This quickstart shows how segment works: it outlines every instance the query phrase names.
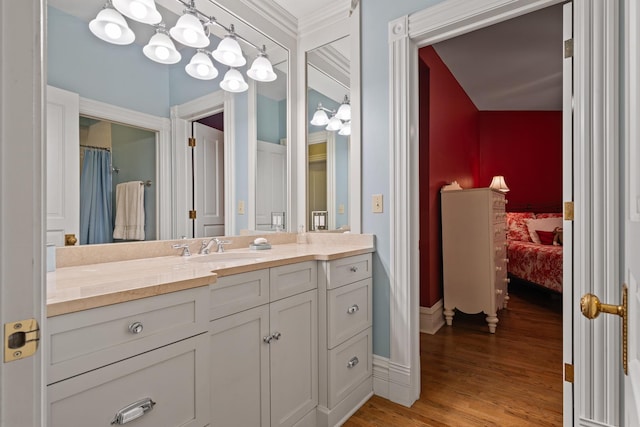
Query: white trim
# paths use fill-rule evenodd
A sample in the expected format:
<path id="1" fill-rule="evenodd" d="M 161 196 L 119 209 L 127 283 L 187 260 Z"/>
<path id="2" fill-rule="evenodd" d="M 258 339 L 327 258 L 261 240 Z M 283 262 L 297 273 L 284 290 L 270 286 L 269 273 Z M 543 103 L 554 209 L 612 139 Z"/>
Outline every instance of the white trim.
<path id="1" fill-rule="evenodd" d="M 625 61 L 625 96 L 626 126 L 628 146 L 627 161 L 628 185 L 628 198 L 629 204 L 628 209 L 631 221 L 640 222 L 640 168 L 638 164 L 640 160 L 639 144 L 640 132 L 640 124 L 638 120 L 640 113 L 640 81 L 636 78 L 640 72 L 640 52 L 634 41 L 640 40 L 640 26 L 637 20 L 640 16 L 640 8 L 637 1 L 625 0 L 625 13 L 626 17 L 625 26 L 626 32 Z"/>
<path id="2" fill-rule="evenodd" d="M 173 235 L 172 230 L 172 203 L 171 138 L 171 123 L 169 119 L 152 115 L 86 98 L 80 97 L 79 102 L 79 114 L 146 129 L 156 132 L 156 174 L 154 183 L 157 197 L 156 208 L 157 240 L 171 239 Z"/>
<path id="3" fill-rule="evenodd" d="M 335 230 L 336 218 L 336 169 L 335 165 L 336 151 L 336 132 L 327 132 L 327 143 L 326 147 L 327 157 L 326 163 L 327 189 L 327 201 L 328 223 L 328 230 Z"/>
<path id="4" fill-rule="evenodd" d="M 298 37 L 301 38 L 306 36 L 310 33 L 320 30 L 325 31 L 329 31 L 328 29 L 334 22 L 342 20 L 349 17 L 350 4 L 350 0 L 340 0 L 328 5 L 305 16 L 301 17 L 298 21 Z"/>
<path id="5" fill-rule="evenodd" d="M 247 216 L 247 229 L 252 230 L 257 230 L 256 217 L 256 190 L 257 184 L 256 180 L 257 172 L 257 94 L 257 85 L 253 79 L 249 79 L 248 100 L 248 118 L 253 118 L 248 120 L 247 127 L 248 140 L 247 143 L 247 198 L 246 210 Z"/>
<path id="6" fill-rule="evenodd" d="M 372 362 L 373 362 L 373 388 L 375 395 L 382 397 L 389 400 L 389 359 L 385 357 L 379 356 L 374 354 Z"/>
<path id="7" fill-rule="evenodd" d="M 235 108 L 232 95 L 221 90 L 212 93 L 182 104 L 171 107 L 172 142 L 174 167 L 174 217 L 175 229 L 174 238 L 191 235 L 190 221 L 188 217 L 188 212 L 191 208 L 190 200 L 191 190 L 191 166 L 189 150 L 187 140 L 191 135 L 190 122 L 224 111 L 224 165 L 225 171 L 234 171 L 235 149 Z M 235 228 L 235 208 L 234 204 L 235 196 L 235 179 L 225 179 L 224 185 L 225 221 L 225 235 L 232 235 Z"/>
<path id="8" fill-rule="evenodd" d="M 443 312 L 443 299 L 439 299 L 432 307 L 420 307 L 420 332 L 434 335 L 445 323 Z"/>

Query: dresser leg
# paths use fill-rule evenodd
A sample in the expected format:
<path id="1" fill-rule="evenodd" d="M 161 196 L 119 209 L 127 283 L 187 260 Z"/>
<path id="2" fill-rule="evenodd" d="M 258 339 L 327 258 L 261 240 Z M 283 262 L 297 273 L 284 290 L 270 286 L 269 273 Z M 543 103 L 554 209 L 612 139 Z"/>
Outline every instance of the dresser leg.
<path id="1" fill-rule="evenodd" d="M 490 333 L 495 333 L 497 324 L 499 320 L 497 316 L 494 312 L 494 314 L 487 315 L 486 319 L 489 329 Z"/>
<path id="2" fill-rule="evenodd" d="M 446 324 L 449 326 L 453 325 L 452 324 L 453 317 L 455 313 L 453 309 L 445 308 L 443 313 L 444 313 Z"/>
<path id="3" fill-rule="evenodd" d="M 507 309 L 508 302 L 510 298 L 508 294 L 509 293 L 507 293 L 504 298 L 503 304 L 503 308 L 506 309 Z"/>

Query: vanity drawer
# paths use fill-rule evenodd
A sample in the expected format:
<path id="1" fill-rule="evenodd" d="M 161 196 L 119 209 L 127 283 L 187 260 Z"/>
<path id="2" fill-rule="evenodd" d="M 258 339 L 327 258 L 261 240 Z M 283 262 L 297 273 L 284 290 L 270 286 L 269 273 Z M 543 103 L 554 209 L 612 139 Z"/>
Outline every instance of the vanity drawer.
<path id="1" fill-rule="evenodd" d="M 356 388 L 359 384 L 367 378 L 372 375 L 372 353 L 371 328 L 369 328 L 337 347 L 329 351 L 328 366 L 328 407 L 332 408 L 337 404 Z"/>
<path id="2" fill-rule="evenodd" d="M 258 306 L 269 302 L 269 269 L 260 270 L 223 277 L 219 277 L 216 283 L 210 286 L 210 314 L 209 319 L 213 320 Z"/>
<path id="3" fill-rule="evenodd" d="M 49 343 L 49 350 L 47 354 L 47 384 L 53 383 L 183 339 L 207 331 L 208 327 L 207 286 L 122 303 L 48 318 L 47 336 Z"/>
<path id="4" fill-rule="evenodd" d="M 207 334 L 203 334 L 158 349 L 49 386 L 47 388 L 48 419 L 50 427 L 69 427 L 110 426 L 118 411 L 137 401 L 148 398 L 155 402 L 155 406 L 129 425 L 139 427 L 177 426 L 186 427 L 200 427 L 208 423 L 208 390 L 206 370 L 208 347 Z"/>
<path id="5" fill-rule="evenodd" d="M 371 254 L 364 254 L 362 255 L 354 256 L 330 261 L 328 266 L 327 279 L 328 279 L 327 288 L 335 288 L 367 278 L 372 276 Z"/>
<path id="6" fill-rule="evenodd" d="M 270 300 L 274 301 L 304 292 L 313 289 L 317 288 L 317 261 L 307 261 L 304 262 L 276 267 L 270 269 Z"/>
<path id="7" fill-rule="evenodd" d="M 372 314 L 371 310 L 372 296 L 372 280 L 370 278 L 338 288 L 328 290 L 327 299 L 328 347 L 332 348 L 359 332 L 371 326 L 372 324 Z"/>

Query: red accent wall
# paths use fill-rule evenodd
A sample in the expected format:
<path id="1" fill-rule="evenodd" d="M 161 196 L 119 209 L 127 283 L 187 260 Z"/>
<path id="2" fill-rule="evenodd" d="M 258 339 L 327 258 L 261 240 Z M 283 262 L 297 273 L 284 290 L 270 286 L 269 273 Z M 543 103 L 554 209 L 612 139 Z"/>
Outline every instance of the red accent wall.
<path id="1" fill-rule="evenodd" d="M 420 231 L 421 290 L 420 305 L 430 307 L 442 297 L 442 278 L 440 188 L 455 179 L 464 188 L 473 187 L 478 180 L 478 110 L 432 47 L 428 46 L 419 50 L 420 65 L 420 93 L 421 97 L 420 128 L 420 204 L 421 220 Z M 422 100 L 429 99 L 428 105 Z"/>
<path id="2" fill-rule="evenodd" d="M 511 191 L 507 195 L 509 201 L 507 210 L 559 211 L 562 200 L 562 111 L 482 111 L 478 110 L 432 47 L 428 46 L 419 50 L 420 139 L 419 144 L 420 250 L 420 306 L 431 307 L 442 297 L 442 274 L 440 188 L 455 179 L 463 188 L 488 187 L 494 175 L 503 175 Z"/>
<path id="3" fill-rule="evenodd" d="M 562 199 L 562 111 L 479 111 L 479 122 L 480 163 L 479 172 L 479 186 L 489 186 L 493 175 L 503 175 L 510 190 L 507 194 L 508 202 L 507 211 L 560 212 Z"/>

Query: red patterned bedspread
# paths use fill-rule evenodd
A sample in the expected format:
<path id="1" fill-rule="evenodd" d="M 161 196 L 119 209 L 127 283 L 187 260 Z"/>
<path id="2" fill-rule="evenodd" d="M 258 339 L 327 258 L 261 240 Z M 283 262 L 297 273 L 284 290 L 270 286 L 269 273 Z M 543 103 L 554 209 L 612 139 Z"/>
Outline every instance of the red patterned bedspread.
<path id="1" fill-rule="evenodd" d="M 508 272 L 515 276 L 558 292 L 562 292 L 563 258 L 563 246 L 544 245 L 528 242 L 510 240 L 508 244 Z"/>

